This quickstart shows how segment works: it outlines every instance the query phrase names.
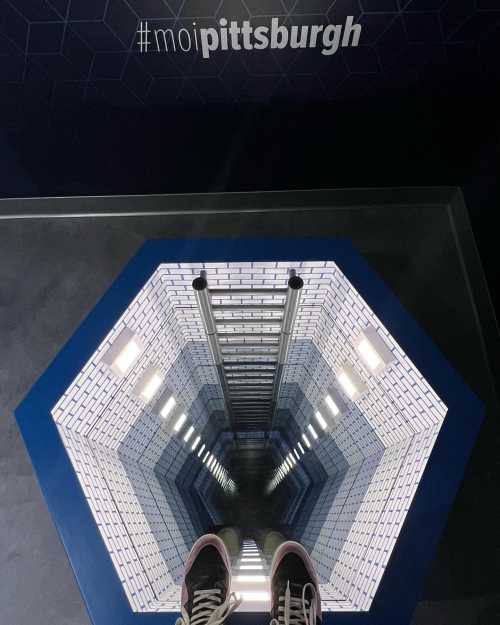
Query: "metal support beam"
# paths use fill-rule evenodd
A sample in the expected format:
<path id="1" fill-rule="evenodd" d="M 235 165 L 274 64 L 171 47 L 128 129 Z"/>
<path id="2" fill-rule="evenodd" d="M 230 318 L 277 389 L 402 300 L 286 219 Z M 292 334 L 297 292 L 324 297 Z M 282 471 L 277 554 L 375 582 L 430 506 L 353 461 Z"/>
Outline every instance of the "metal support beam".
<path id="1" fill-rule="evenodd" d="M 272 287 L 268 288 L 236 288 L 232 289 L 216 288 L 212 289 L 211 292 L 213 298 L 227 296 L 233 296 L 237 297 L 242 296 L 259 296 L 263 295 L 282 296 L 286 296 L 287 290 L 286 288 L 275 288 Z"/>
<path id="2" fill-rule="evenodd" d="M 229 351 L 226 349 L 221 350 L 224 361 L 226 364 L 226 357 L 229 356 L 245 356 L 245 357 L 249 356 L 253 357 L 260 356 L 270 356 L 274 354 L 278 354 L 278 349 L 276 348 L 265 350 L 260 351 L 249 348 L 247 351 Z"/>
<path id="3" fill-rule="evenodd" d="M 284 304 L 274 303 L 269 303 L 263 304 L 259 303 L 251 304 L 244 303 L 246 304 L 213 304 L 212 308 L 214 312 L 221 311 L 225 312 L 228 311 L 248 311 L 252 312 L 257 311 L 276 311 L 281 312 L 284 308 Z"/>
<path id="4" fill-rule="evenodd" d="M 224 374 L 223 363 L 223 358 L 217 338 L 217 331 L 215 321 L 211 307 L 210 297 L 208 289 L 208 283 L 206 277 L 206 272 L 202 270 L 199 277 L 193 280 L 192 284 L 195 294 L 199 310 L 204 324 L 207 337 L 214 361 L 221 386 L 229 421 L 234 427 L 230 398 L 229 388 Z"/>
<path id="5" fill-rule="evenodd" d="M 278 340 L 268 341 L 239 341 L 233 341 L 225 340 L 220 343 L 221 348 L 231 347 L 232 348 L 246 348 L 261 347 L 269 347 L 276 348 L 280 345 Z"/>
<path id="6" fill-rule="evenodd" d="M 251 366 L 260 365 L 258 366 L 276 367 L 276 361 L 273 360 L 271 361 L 252 360 L 248 361 L 244 360 L 234 361 L 224 359 L 224 366 L 227 371 L 229 367 L 240 367 Z"/>
<path id="7" fill-rule="evenodd" d="M 273 392 L 272 409 L 272 415 L 270 430 L 272 429 L 275 414 L 283 375 L 283 369 L 287 359 L 290 342 L 295 322 L 300 299 L 301 290 L 304 284 L 303 279 L 296 275 L 295 270 L 291 269 L 288 284 L 287 295 L 283 317 L 283 324 L 281 330 L 280 341 L 277 362 L 277 370 Z"/>
<path id="8" fill-rule="evenodd" d="M 261 324 L 268 325 L 276 325 L 281 326 L 282 319 L 275 317 L 267 318 L 257 317 L 231 318 L 219 318 L 215 319 L 216 325 L 257 325 Z"/>
<path id="9" fill-rule="evenodd" d="M 248 332 L 244 333 L 230 332 L 220 332 L 219 330 L 218 335 L 219 338 L 259 338 L 263 339 L 270 338 L 274 338 L 279 340 L 280 332 Z"/>

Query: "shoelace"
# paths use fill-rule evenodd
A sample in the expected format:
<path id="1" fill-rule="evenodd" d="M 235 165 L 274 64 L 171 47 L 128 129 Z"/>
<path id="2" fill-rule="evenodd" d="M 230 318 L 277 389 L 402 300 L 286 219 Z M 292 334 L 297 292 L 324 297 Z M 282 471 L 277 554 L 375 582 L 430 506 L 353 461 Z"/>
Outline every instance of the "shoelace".
<path id="1" fill-rule="evenodd" d="M 285 595 L 279 596 L 278 619 L 274 618 L 270 620 L 270 625 L 316 625 L 316 589 L 312 583 L 308 583 L 303 586 L 301 597 L 291 596 L 290 585 L 288 580 Z M 306 592 L 309 587 L 312 595 L 310 600 L 306 599 Z"/>
<path id="2" fill-rule="evenodd" d="M 178 618 L 175 625 L 221 625 L 241 603 L 241 599 L 237 599 L 234 593 L 230 593 L 222 604 L 221 589 L 209 589 L 195 591 L 194 592 L 192 612 L 191 617 L 187 612 L 184 607 L 181 607 L 181 617 Z"/>

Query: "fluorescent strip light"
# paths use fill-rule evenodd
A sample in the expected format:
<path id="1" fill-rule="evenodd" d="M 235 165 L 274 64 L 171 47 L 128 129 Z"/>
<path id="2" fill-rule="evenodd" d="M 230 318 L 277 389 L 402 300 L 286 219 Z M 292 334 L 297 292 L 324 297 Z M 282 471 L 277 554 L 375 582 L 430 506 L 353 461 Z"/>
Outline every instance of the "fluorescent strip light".
<path id="1" fill-rule="evenodd" d="M 270 601 L 270 593 L 266 591 L 248 591 L 245 590 L 241 591 L 236 591 L 236 597 L 244 601 L 253 602 L 251 601 L 267 603 Z"/>
<path id="2" fill-rule="evenodd" d="M 165 419 L 169 416 L 176 404 L 176 401 L 173 395 L 166 401 L 166 402 L 160 412 L 160 416 Z"/>
<path id="3" fill-rule="evenodd" d="M 340 414 L 340 410 L 336 403 L 335 402 L 329 394 L 327 394 L 325 398 L 325 402 L 327 405 L 333 416 L 337 416 Z"/>
<path id="4" fill-rule="evenodd" d="M 297 444 L 303 456 L 305 453 L 305 451 L 303 447 L 299 441 Z"/>
<path id="5" fill-rule="evenodd" d="M 144 372 L 134 390 L 145 402 L 149 402 L 158 390 L 163 382 L 164 377 L 159 369 L 149 366 Z"/>
<path id="6" fill-rule="evenodd" d="M 350 379 L 347 373 L 342 371 L 338 376 L 338 380 L 344 390 L 348 396 L 352 399 L 356 396 L 356 388 Z"/>
<path id="7" fill-rule="evenodd" d="M 394 355 L 374 326 L 370 325 L 354 340 L 354 346 L 361 359 L 370 372 L 376 375 L 382 372 L 389 363 L 395 360 Z"/>
<path id="8" fill-rule="evenodd" d="M 302 436 L 302 438 L 304 442 L 308 448 L 311 448 L 311 444 L 305 433 L 303 433 Z"/>
<path id="9" fill-rule="evenodd" d="M 114 374 L 120 377 L 127 375 L 144 350 L 140 340 L 130 328 L 125 327 L 117 336 L 102 358 L 102 362 L 111 368 Z"/>
<path id="10" fill-rule="evenodd" d="M 296 449 L 295 450 L 295 447 L 293 451 L 298 461 L 299 459 L 300 461 L 300 456 Z"/>
<path id="11" fill-rule="evenodd" d="M 321 428 L 325 431 L 326 431 L 328 426 L 327 423 L 320 412 L 318 411 L 315 412 L 315 417 L 319 424 Z"/>
<path id="12" fill-rule="evenodd" d="M 316 431 L 312 425 L 313 424 L 308 424 L 308 428 L 314 440 L 316 440 L 318 439 L 318 435 L 316 432 Z"/>
<path id="13" fill-rule="evenodd" d="M 207 444 L 203 443 L 198 452 L 197 456 L 198 458 L 201 457 L 206 446 L 206 445 Z"/>
<path id="14" fill-rule="evenodd" d="M 359 343 L 357 347 L 359 353 L 365 363 L 371 371 L 375 371 L 379 366 L 383 364 L 382 360 L 378 354 L 365 337 Z"/>
<path id="15" fill-rule="evenodd" d="M 366 388 L 366 386 L 352 366 L 347 363 L 337 372 L 337 380 L 347 395 L 352 400 L 357 399 Z"/>
<path id="16" fill-rule="evenodd" d="M 237 575 L 236 577 L 236 581 L 239 582 L 247 582 L 254 583 L 265 582 L 267 578 L 263 575 L 248 575 L 242 574 L 244 575 Z"/>
<path id="17" fill-rule="evenodd" d="M 207 460 L 210 455 L 210 453 L 211 452 L 207 451 L 204 458 L 203 457 L 203 461 L 205 464 Z"/>
<path id="18" fill-rule="evenodd" d="M 173 428 L 174 431 L 178 433 L 182 428 L 187 418 L 186 414 L 182 413 L 179 417 L 175 424 Z"/>
<path id="19" fill-rule="evenodd" d="M 199 434 L 195 439 L 191 447 L 191 451 L 195 451 L 199 444 L 201 440 L 201 436 Z"/>
<path id="20" fill-rule="evenodd" d="M 259 564 L 246 564 L 244 565 L 240 565 L 239 568 L 241 570 L 263 570 L 263 566 Z"/>
<path id="21" fill-rule="evenodd" d="M 183 439 L 186 443 L 188 442 L 194 432 L 194 427 L 192 426 L 190 426 L 185 435 Z"/>
<path id="22" fill-rule="evenodd" d="M 244 563 L 244 562 L 249 563 L 256 563 L 261 562 L 261 558 L 259 557 L 252 557 L 248 556 L 248 557 L 245 556 L 241 558 L 241 562 Z"/>
<path id="23" fill-rule="evenodd" d="M 132 338 L 125 346 L 115 360 L 114 365 L 122 375 L 126 375 L 142 352 L 142 348 L 135 338 Z"/>

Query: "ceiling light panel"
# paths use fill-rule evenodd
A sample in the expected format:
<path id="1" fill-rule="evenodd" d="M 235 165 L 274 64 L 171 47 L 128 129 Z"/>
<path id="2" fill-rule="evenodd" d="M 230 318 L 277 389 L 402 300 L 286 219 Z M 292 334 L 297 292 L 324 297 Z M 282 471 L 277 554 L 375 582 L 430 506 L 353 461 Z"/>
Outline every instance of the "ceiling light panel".
<path id="1" fill-rule="evenodd" d="M 355 401 L 365 392 L 367 387 L 360 376 L 349 363 L 345 363 L 341 369 L 337 373 L 337 380 L 345 393 L 351 400 Z"/>
<path id="2" fill-rule="evenodd" d="M 127 375 L 137 361 L 144 350 L 144 348 L 140 340 L 130 328 L 125 327 L 118 335 L 104 355 L 102 359 L 103 363 L 110 367 L 114 374 L 120 377 Z"/>
<path id="3" fill-rule="evenodd" d="M 322 414 L 332 423 L 331 429 L 334 429 L 338 424 L 343 415 L 347 412 L 347 405 L 339 392 L 335 388 L 331 387 L 325 397 L 323 405 L 324 409 Z"/>
<path id="4" fill-rule="evenodd" d="M 166 401 L 163 404 L 160 410 L 159 411 L 160 416 L 164 419 L 168 419 L 176 405 L 176 400 L 174 396 L 170 395 Z"/>
<path id="5" fill-rule="evenodd" d="M 181 414 L 176 421 L 173 427 L 173 431 L 177 433 L 180 432 L 183 426 L 187 419 L 187 417 L 185 413 L 181 413 Z"/>
<path id="6" fill-rule="evenodd" d="M 324 432 L 328 429 L 328 425 L 322 414 L 318 411 L 315 412 L 315 417 L 319 425 Z"/>
<path id="7" fill-rule="evenodd" d="M 190 426 L 186 432 L 183 438 L 184 442 L 186 442 L 187 443 L 190 439 L 192 435 L 194 432 L 194 427 L 192 426 Z"/>
<path id="8" fill-rule="evenodd" d="M 312 424 L 308 424 L 308 430 L 314 440 L 316 440 L 318 439 L 318 435 L 315 429 Z"/>
<path id="9" fill-rule="evenodd" d="M 164 379 L 164 376 L 160 369 L 152 365 L 145 369 L 134 389 L 134 393 L 147 403 L 149 403 L 158 391 Z"/>
<path id="10" fill-rule="evenodd" d="M 381 373 L 389 364 L 395 360 L 395 357 L 388 346 L 374 327 L 370 325 L 362 331 L 354 341 L 354 346 L 361 360 L 365 366 L 372 374 L 377 375 Z"/>

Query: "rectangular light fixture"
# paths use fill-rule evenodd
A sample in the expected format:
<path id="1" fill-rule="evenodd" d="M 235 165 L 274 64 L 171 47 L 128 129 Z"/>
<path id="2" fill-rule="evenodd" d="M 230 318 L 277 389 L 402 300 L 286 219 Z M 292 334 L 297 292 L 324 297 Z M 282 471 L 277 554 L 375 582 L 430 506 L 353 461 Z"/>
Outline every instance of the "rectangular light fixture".
<path id="1" fill-rule="evenodd" d="M 167 419 L 176 405 L 176 401 L 175 396 L 171 395 L 164 404 L 160 411 L 160 415 L 163 419 Z"/>
<path id="2" fill-rule="evenodd" d="M 242 574 L 244 575 L 240 575 L 236 576 L 236 581 L 239 582 L 245 582 L 254 583 L 265 582 L 267 578 L 263 575 L 248 575 Z"/>
<path id="3" fill-rule="evenodd" d="M 207 444 L 203 443 L 198 452 L 197 457 L 200 458 L 203 453 L 205 449 L 206 445 Z"/>
<path id="4" fill-rule="evenodd" d="M 192 426 L 190 426 L 186 432 L 183 439 L 186 444 L 190 439 L 191 437 L 194 432 L 194 427 Z"/>
<path id="5" fill-rule="evenodd" d="M 302 438 L 305 444 L 309 449 L 311 448 L 311 444 L 308 438 L 304 432 L 302 435 Z"/>
<path id="6" fill-rule="evenodd" d="M 195 451 L 199 444 L 201 439 L 201 436 L 198 435 L 193 442 L 192 446 L 191 447 L 191 451 Z"/>
<path id="7" fill-rule="evenodd" d="M 243 564 L 239 566 L 240 571 L 241 570 L 263 570 L 263 565 L 259 564 Z"/>
<path id="8" fill-rule="evenodd" d="M 144 371 L 134 389 L 134 391 L 141 399 L 147 403 L 151 400 L 159 389 L 164 379 L 162 372 L 157 367 L 150 365 Z"/>
<path id="9" fill-rule="evenodd" d="M 324 432 L 325 431 L 326 431 L 328 427 L 328 425 L 322 414 L 318 411 L 315 412 L 315 417 L 318 423 Z"/>
<path id="10" fill-rule="evenodd" d="M 246 562 L 247 563 L 256 563 L 261 562 L 261 558 L 259 557 L 242 557 L 241 560 L 242 563 Z"/>
<path id="11" fill-rule="evenodd" d="M 359 375 L 349 363 L 345 363 L 341 369 L 337 373 L 337 380 L 348 397 L 352 400 L 358 399 L 367 387 Z"/>
<path id="12" fill-rule="evenodd" d="M 109 366 L 115 375 L 123 378 L 130 371 L 144 350 L 144 348 L 140 340 L 130 328 L 125 327 L 119 334 L 113 342 L 102 358 L 102 362 Z"/>
<path id="13" fill-rule="evenodd" d="M 270 593 L 267 591 L 260 591 L 240 590 L 235 593 L 237 598 L 247 602 L 257 602 L 268 603 L 270 600 Z"/>
<path id="14" fill-rule="evenodd" d="M 305 451 L 301 443 L 299 442 L 298 441 L 297 445 L 299 449 L 303 456 L 305 453 Z"/>
<path id="15" fill-rule="evenodd" d="M 376 375 L 382 372 L 391 362 L 395 360 L 395 357 L 376 329 L 370 325 L 364 329 L 354 341 L 354 346 L 363 363 L 371 373 Z"/>
<path id="16" fill-rule="evenodd" d="M 325 402 L 332 415 L 332 416 L 337 417 L 336 416 L 340 415 L 340 409 L 330 394 L 327 394 L 325 398 Z"/>
<path id="17" fill-rule="evenodd" d="M 182 413 L 178 418 L 173 427 L 174 432 L 179 433 L 182 428 L 184 424 L 187 419 L 186 413 Z"/>
<path id="18" fill-rule="evenodd" d="M 296 449 L 295 450 L 295 447 L 293 451 L 298 461 L 299 459 L 300 461 L 300 456 Z"/>
<path id="19" fill-rule="evenodd" d="M 316 440 L 318 439 L 318 435 L 316 431 L 312 425 L 313 424 L 308 424 L 308 427 L 309 431 L 315 441 Z"/>
<path id="20" fill-rule="evenodd" d="M 346 414 L 348 410 L 348 407 L 341 394 L 336 388 L 330 387 L 324 399 L 324 406 L 325 412 L 322 413 L 328 418 L 326 419 L 329 425 L 329 429 L 330 431 L 336 428 L 340 422 L 342 416 Z"/>

